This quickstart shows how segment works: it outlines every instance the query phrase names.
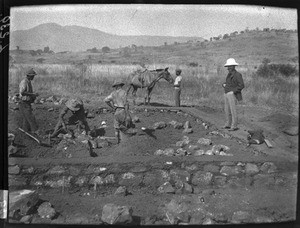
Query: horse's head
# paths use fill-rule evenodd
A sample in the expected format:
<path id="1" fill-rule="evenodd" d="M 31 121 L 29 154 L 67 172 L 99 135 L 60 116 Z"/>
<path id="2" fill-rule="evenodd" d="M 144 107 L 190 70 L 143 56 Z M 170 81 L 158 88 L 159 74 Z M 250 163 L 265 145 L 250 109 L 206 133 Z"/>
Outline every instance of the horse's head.
<path id="1" fill-rule="evenodd" d="M 166 67 L 168 68 L 163 69 L 160 73 L 162 77 L 163 78 L 167 81 L 172 84 L 173 82 L 174 84 L 174 80 L 172 76 L 171 75 L 168 70 L 170 68 Z"/>

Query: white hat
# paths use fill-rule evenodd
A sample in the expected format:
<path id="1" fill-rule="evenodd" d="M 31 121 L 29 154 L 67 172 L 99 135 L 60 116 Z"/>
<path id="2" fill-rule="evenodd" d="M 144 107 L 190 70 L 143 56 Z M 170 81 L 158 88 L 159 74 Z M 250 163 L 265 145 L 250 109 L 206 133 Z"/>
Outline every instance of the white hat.
<path id="1" fill-rule="evenodd" d="M 226 65 L 225 63 L 224 67 L 231 66 L 236 66 L 239 64 L 237 63 L 236 62 L 234 58 L 229 58 L 228 60 L 227 58 Z"/>

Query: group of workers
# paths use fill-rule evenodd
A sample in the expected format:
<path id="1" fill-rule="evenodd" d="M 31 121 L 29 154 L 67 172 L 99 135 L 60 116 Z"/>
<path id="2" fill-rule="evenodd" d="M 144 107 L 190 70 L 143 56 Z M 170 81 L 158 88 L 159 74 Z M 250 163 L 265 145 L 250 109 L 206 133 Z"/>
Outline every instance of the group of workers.
<path id="1" fill-rule="evenodd" d="M 232 131 L 238 130 L 237 123 L 238 125 L 236 107 L 237 102 L 242 100 L 242 96 L 241 92 L 244 87 L 243 79 L 241 74 L 234 69 L 238 64 L 232 57 L 225 62 L 227 63 L 223 66 L 228 68 L 228 74 L 225 83 L 223 83 L 224 91 L 225 91 L 224 96 L 226 123 L 222 128 Z M 114 112 L 114 126 L 117 143 L 120 143 L 122 138 L 130 128 L 134 127 L 129 110 L 129 105 L 126 92 L 122 87 L 126 84 L 121 81 L 116 81 L 112 86 L 115 90 L 103 100 Z M 35 117 L 33 114 L 31 105 L 38 96 L 38 93 L 34 93 L 31 82 L 37 74 L 32 68 L 27 73 L 25 78 L 19 83 L 19 107 L 20 113 L 23 119 L 22 128 L 39 139 L 41 134 Z M 67 125 L 75 125 L 79 131 L 84 130 L 86 134 L 90 134 L 90 129 L 87 121 L 83 103 L 80 98 L 72 98 L 67 100 L 59 115 L 58 121 L 51 136 L 51 137 L 55 137 L 59 134 L 60 130 L 67 130 Z M 180 107 L 180 99 L 182 87 L 182 82 L 181 69 L 176 69 L 176 77 L 174 83 L 174 90 L 175 106 Z"/>

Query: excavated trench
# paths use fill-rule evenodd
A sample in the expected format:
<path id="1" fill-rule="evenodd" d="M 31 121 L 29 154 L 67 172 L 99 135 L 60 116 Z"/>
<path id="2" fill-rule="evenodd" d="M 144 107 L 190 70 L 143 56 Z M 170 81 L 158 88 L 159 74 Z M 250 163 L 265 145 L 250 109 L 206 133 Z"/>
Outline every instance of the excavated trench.
<path id="1" fill-rule="evenodd" d="M 295 219 L 297 184 L 297 163 L 266 154 L 251 147 L 247 147 L 245 140 L 220 131 L 212 124 L 201 118 L 176 109 L 166 108 L 138 108 L 133 110 L 132 115 L 137 117 L 136 126 L 138 133 L 119 145 L 111 141 L 103 144 L 103 139 L 98 148 L 91 148 L 84 142 L 84 138 L 68 138 L 52 141 L 52 148 L 41 147 L 13 127 L 19 121 L 18 111 L 10 112 L 9 117 L 10 124 L 9 130 L 16 135 L 15 142 L 19 152 L 9 158 L 9 192 L 27 189 L 35 191 L 41 201 L 50 202 L 57 214 L 50 219 L 41 217 L 37 209 L 39 205 L 35 205 L 36 209 L 22 214 L 14 206 L 10 211 L 10 222 L 80 224 L 101 224 L 107 221 L 103 217 L 103 207 L 110 203 L 117 205 L 130 207 L 132 210 L 130 223 L 146 225 L 155 224 L 202 224 L 257 223 L 290 221 Z M 107 126 L 100 136 L 114 136 L 112 114 L 102 109 L 89 109 L 89 123 L 92 128 L 99 129 L 104 120 Z M 54 127 L 60 107 L 52 105 L 53 111 L 47 105 L 36 105 L 36 115 L 42 129 L 50 129 Z M 202 154 L 216 145 L 229 147 L 222 153 L 218 152 Z M 189 121 L 192 131 L 185 132 L 182 128 L 173 126 L 175 122 L 184 124 Z M 212 140 L 209 146 L 199 142 L 201 138 Z M 167 123 L 158 127 L 157 122 Z M 142 126 L 150 131 L 141 131 Z M 91 149 L 96 157 L 90 156 Z"/>

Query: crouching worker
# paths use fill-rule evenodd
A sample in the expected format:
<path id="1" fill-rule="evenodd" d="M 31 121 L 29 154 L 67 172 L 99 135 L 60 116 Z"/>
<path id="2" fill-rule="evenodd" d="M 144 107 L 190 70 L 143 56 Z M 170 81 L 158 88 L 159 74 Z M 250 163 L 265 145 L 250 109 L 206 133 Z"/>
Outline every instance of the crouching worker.
<path id="1" fill-rule="evenodd" d="M 131 128 L 135 127 L 132 121 L 129 111 L 129 104 L 127 100 L 127 95 L 125 90 L 123 90 L 124 83 L 120 81 L 116 81 L 112 86 L 115 90 L 108 96 L 104 99 L 108 106 L 112 108 L 114 111 L 114 122 L 115 134 L 117 141 L 119 145 L 120 141 L 124 141 L 131 135 L 135 133 L 135 131 Z"/>
<path id="2" fill-rule="evenodd" d="M 82 100 L 78 98 L 72 98 L 67 101 L 61 111 L 59 115 L 59 118 L 58 122 L 55 127 L 54 131 L 51 136 L 51 137 L 55 137 L 63 130 L 64 132 L 68 132 L 67 126 L 65 125 L 77 125 L 77 129 L 81 132 L 83 130 L 85 130 L 86 134 L 90 134 L 90 129 L 88 124 L 86 118 L 85 112 Z"/>

